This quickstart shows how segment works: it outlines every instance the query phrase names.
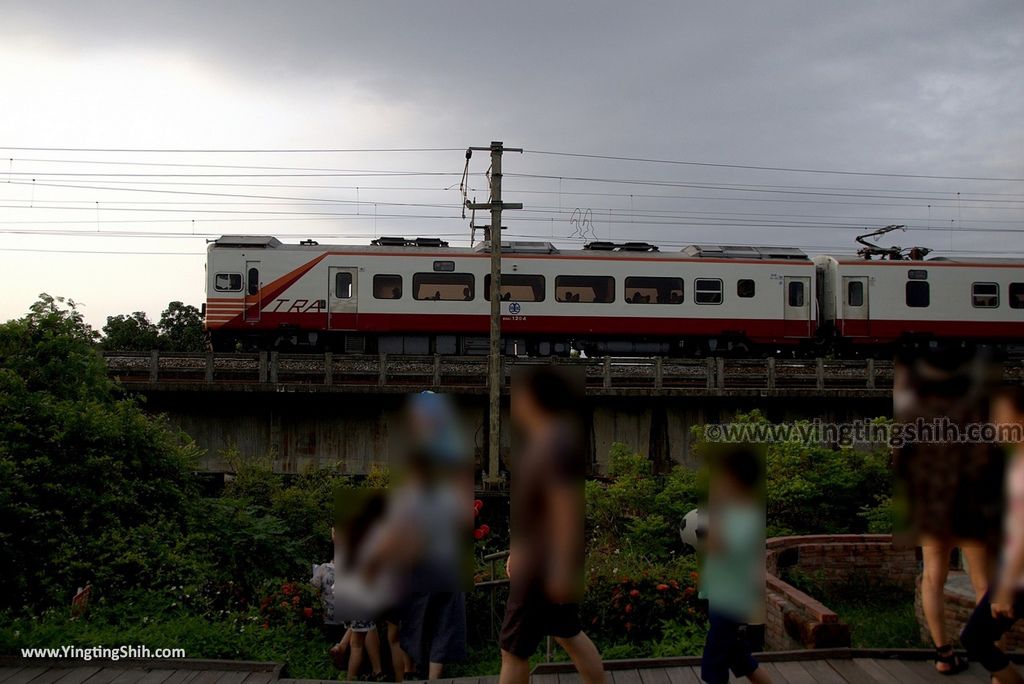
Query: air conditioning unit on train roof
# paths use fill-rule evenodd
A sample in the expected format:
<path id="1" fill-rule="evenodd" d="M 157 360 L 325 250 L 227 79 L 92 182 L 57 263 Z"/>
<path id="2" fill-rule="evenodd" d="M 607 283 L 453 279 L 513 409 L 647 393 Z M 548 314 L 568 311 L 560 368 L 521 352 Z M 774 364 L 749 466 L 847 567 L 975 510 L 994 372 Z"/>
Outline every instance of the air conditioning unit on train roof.
<path id="1" fill-rule="evenodd" d="M 544 241 L 502 241 L 501 246 L 502 253 L 548 253 L 546 254 L 558 253 L 559 251 L 552 243 Z M 490 252 L 490 244 L 488 240 L 480 244 L 476 249 L 477 252 Z"/>
<path id="2" fill-rule="evenodd" d="M 630 242 L 618 243 L 607 241 L 595 241 L 584 244 L 583 250 L 600 251 L 617 251 L 640 252 L 655 252 L 660 251 L 658 247 L 646 242 Z"/>
<path id="3" fill-rule="evenodd" d="M 280 246 L 282 244 L 276 237 L 270 236 L 239 236 L 224 235 L 214 241 L 213 244 L 218 247 L 235 247 L 258 248 L 272 248 Z"/>
<path id="4" fill-rule="evenodd" d="M 448 242 L 435 237 L 419 237 L 412 239 L 395 236 L 382 236 L 371 241 L 371 246 L 408 247 L 437 248 L 442 248 L 450 246 Z"/>
<path id="5" fill-rule="evenodd" d="M 680 250 L 689 256 L 700 258 L 745 259 L 775 259 L 807 260 L 808 258 L 805 252 L 797 248 L 784 247 L 752 246 L 690 245 Z"/>

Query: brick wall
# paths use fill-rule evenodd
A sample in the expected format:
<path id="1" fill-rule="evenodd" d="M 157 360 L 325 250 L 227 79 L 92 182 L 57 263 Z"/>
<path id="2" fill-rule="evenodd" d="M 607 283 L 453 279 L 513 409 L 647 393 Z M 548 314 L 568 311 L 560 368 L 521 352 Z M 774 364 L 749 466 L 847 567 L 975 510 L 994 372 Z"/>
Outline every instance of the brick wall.
<path id="1" fill-rule="evenodd" d="M 821 583 L 845 583 L 859 577 L 910 588 L 914 586 L 919 564 L 917 549 L 894 547 L 891 535 L 808 535 L 771 538 L 766 543 L 766 612 L 765 646 L 769 650 L 842 647 L 850 645 L 850 629 L 836 614 L 819 601 L 780 579 L 786 571 L 799 571 Z"/>

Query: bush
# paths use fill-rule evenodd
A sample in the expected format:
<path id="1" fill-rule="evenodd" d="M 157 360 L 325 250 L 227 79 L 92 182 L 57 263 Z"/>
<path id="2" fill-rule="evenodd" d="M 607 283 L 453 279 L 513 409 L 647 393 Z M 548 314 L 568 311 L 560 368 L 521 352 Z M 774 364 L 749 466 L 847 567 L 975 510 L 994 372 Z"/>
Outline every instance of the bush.
<path id="1" fill-rule="evenodd" d="M 834 449 L 813 441 L 792 440 L 767 443 L 767 533 L 769 537 L 797 534 L 863 533 L 869 530 L 869 523 L 877 529 L 883 527 L 884 513 L 871 512 L 892 489 L 892 474 L 889 449 L 883 448 L 867 451 L 851 448 Z M 736 416 L 735 422 L 769 423 L 758 411 Z M 703 429 L 694 429 L 695 449 L 699 456 L 707 450 Z M 803 421 L 795 424 L 806 429 L 811 427 L 810 422 Z M 793 434 L 805 434 L 798 428 Z"/>
<path id="2" fill-rule="evenodd" d="M 25 318 L 0 324 L 0 607 L 43 607 L 68 602 L 76 588 L 94 581 L 99 591 L 114 595 L 141 584 L 158 586 L 173 571 L 167 549 L 184 533 L 189 502 L 194 498 L 192 474 L 199 450 L 163 420 L 145 415 L 134 400 L 123 398 L 93 346 L 95 334 L 84 322 L 74 303 L 43 295 Z"/>

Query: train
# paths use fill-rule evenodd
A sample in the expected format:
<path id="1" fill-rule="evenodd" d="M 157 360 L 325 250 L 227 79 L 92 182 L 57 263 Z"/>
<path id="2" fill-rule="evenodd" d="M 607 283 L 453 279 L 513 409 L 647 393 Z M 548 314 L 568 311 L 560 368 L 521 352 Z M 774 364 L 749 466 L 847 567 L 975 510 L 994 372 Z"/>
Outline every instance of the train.
<path id="1" fill-rule="evenodd" d="M 1019 350 L 1024 341 L 1024 261 L 999 258 L 929 258 L 875 259 L 851 256 L 813 255 L 794 247 L 692 245 L 670 252 L 645 242 L 591 242 L 578 249 L 561 249 L 542 241 L 503 241 L 500 293 L 502 353 L 515 356 L 634 355 L 889 354 L 896 345 L 988 345 Z M 466 355 L 487 354 L 490 316 L 490 246 L 452 247 L 438 238 L 381 237 L 366 245 L 323 245 L 311 240 L 289 245 L 272 236 L 224 236 L 208 244 L 204 320 L 211 347 L 217 351 L 328 351 L 351 354 Z"/>

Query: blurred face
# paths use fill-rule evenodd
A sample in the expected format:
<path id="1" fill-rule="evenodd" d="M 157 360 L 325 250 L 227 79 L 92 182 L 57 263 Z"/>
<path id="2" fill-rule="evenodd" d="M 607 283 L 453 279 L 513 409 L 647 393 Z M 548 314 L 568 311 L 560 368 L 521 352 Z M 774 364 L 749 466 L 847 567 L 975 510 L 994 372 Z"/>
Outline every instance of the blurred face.
<path id="1" fill-rule="evenodd" d="M 1019 425 L 1024 424 L 1024 415 L 1017 409 L 1012 398 L 1004 394 L 1005 395 L 997 395 L 993 402 L 991 419 L 994 424 L 999 425 Z"/>

